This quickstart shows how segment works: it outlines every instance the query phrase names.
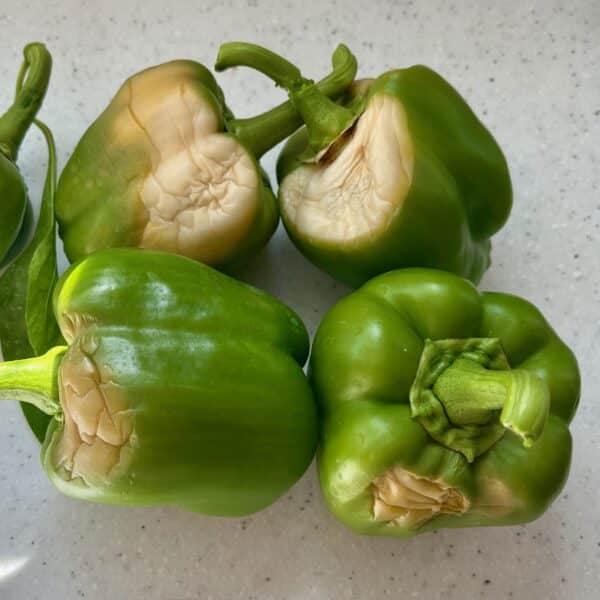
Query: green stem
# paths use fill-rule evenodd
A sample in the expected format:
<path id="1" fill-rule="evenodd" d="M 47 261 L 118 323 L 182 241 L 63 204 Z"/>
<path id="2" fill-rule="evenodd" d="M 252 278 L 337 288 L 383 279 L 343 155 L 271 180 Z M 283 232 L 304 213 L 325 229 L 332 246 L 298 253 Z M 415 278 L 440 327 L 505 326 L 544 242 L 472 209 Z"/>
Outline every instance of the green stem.
<path id="1" fill-rule="evenodd" d="M 309 147 L 313 154 L 317 155 L 331 146 L 335 140 L 352 126 L 362 111 L 363 104 L 357 104 L 346 107 L 337 104 L 325 95 L 314 84 L 290 92 L 290 99 L 301 116 L 307 128 Z"/>
<path id="2" fill-rule="evenodd" d="M 458 339 L 426 340 L 410 394 L 411 415 L 427 432 L 438 443 L 460 453 L 470 462 L 494 446 L 505 434 L 507 429 L 521 437 L 525 446 L 530 446 L 543 432 L 550 408 L 550 393 L 545 381 L 527 370 L 512 369 L 498 338 L 466 338 Z"/>
<path id="3" fill-rule="evenodd" d="M 307 124 L 312 143 L 319 148 L 315 152 L 328 145 L 355 119 L 354 115 L 350 118 L 346 109 L 334 103 L 330 98 L 338 98 L 353 82 L 357 69 L 356 58 L 345 45 L 339 45 L 332 56 L 332 72 L 316 84 L 304 78 L 296 67 L 285 59 L 266 49 L 256 45 L 240 42 L 225 43 L 220 48 L 215 66 L 217 72 L 236 66 L 246 66 L 257 70 L 272 79 L 277 85 L 285 88 L 289 92 L 290 100 L 266 112 L 251 118 L 229 120 L 227 125 L 229 130 L 259 157 L 287 137 L 302 125 L 303 121 Z M 329 122 L 319 124 L 323 119 L 323 115 L 329 115 L 337 125 L 332 128 Z"/>
<path id="4" fill-rule="evenodd" d="M 52 61 L 50 53 L 42 43 L 30 43 L 24 49 L 24 60 L 17 81 L 17 90 L 13 104 L 0 119 L 0 149 L 11 161 L 16 162 L 19 148 L 27 131 L 31 125 L 42 104 L 49 82 Z"/>
<path id="5" fill-rule="evenodd" d="M 456 425 L 477 425 L 489 423 L 498 411 L 501 424 L 521 437 L 525 446 L 530 446 L 542 435 L 548 415 L 550 404 L 550 394 L 546 383 L 534 374 L 525 370 L 491 370 L 470 359 L 458 358 L 440 375 L 433 386 L 433 392 L 442 404 L 450 421 Z"/>
<path id="6" fill-rule="evenodd" d="M 286 88 L 291 87 L 302 82 L 303 78 L 299 69 L 284 58 L 269 50 L 259 45 L 243 42 L 230 42 L 221 45 L 218 54 L 215 66 L 216 71 L 222 71 L 232 67 L 241 66 L 251 67 L 263 73 L 273 80 L 277 85 Z"/>
<path id="7" fill-rule="evenodd" d="M 48 415 L 57 416 L 62 412 L 60 404 L 58 388 L 58 370 L 67 347 L 59 346 L 51 349 L 42 356 L 0 363 L 0 400 L 14 400 L 31 404 Z"/>

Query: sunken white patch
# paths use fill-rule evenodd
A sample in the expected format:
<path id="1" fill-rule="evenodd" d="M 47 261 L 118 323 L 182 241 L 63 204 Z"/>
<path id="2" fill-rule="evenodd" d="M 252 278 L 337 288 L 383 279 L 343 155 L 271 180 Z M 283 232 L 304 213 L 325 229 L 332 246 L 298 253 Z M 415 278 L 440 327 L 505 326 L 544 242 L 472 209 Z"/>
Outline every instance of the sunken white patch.
<path id="1" fill-rule="evenodd" d="M 389 469 L 373 481 L 373 515 L 375 520 L 405 527 L 419 527 L 434 517 L 440 514 L 450 514 L 459 515 L 467 511 L 469 507 L 469 503 L 466 497 L 456 488 L 451 487 L 438 480 L 433 480 L 418 476 L 397 466 Z"/>
<path id="2" fill-rule="evenodd" d="M 144 179 L 140 193 L 140 199 L 147 212 L 147 220 L 139 245 L 143 247 L 162 250 L 184 255 L 209 264 L 218 264 L 232 254 L 251 228 L 259 208 L 260 179 L 254 160 L 234 138 L 219 131 L 219 121 L 213 105 L 181 77 L 157 77 L 150 71 L 131 81 L 128 106 L 130 119 L 119 122 L 135 129 L 135 136 L 142 136 L 151 160 L 151 170 Z M 123 140 L 123 132 L 119 132 L 119 138 Z"/>
<path id="3" fill-rule="evenodd" d="M 132 452 L 131 441 L 134 429 L 133 413 L 128 407 L 124 393 L 119 387 L 104 378 L 92 358 L 93 348 L 84 350 L 80 343 L 75 343 L 66 353 L 60 367 L 60 399 L 64 417 L 62 436 L 54 452 L 53 463 L 65 480 L 80 479 L 89 486 L 106 485 L 131 463 Z"/>
<path id="4" fill-rule="evenodd" d="M 314 239 L 328 242 L 349 243 L 358 241 L 386 228 L 399 211 L 412 181 L 414 161 L 413 145 L 408 130 L 406 113 L 401 103 L 391 96 L 380 94 L 373 97 L 351 132 L 349 139 L 332 161 L 323 160 L 319 163 L 302 165 L 284 178 L 281 187 L 282 212 L 285 218 L 298 232 Z"/>

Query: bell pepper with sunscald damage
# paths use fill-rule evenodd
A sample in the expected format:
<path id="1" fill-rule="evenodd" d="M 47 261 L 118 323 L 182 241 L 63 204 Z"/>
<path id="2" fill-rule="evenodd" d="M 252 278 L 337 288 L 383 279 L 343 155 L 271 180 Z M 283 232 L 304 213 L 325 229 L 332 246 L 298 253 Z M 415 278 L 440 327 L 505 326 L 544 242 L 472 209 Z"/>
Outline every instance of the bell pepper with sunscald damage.
<path id="1" fill-rule="evenodd" d="M 52 62 L 50 54 L 42 43 L 30 43 L 23 50 L 24 60 L 17 82 L 17 92 L 13 103 L 6 113 L 0 117 L 0 267 L 4 261 L 16 240 L 22 227 L 28 206 L 28 197 L 26 185 L 16 164 L 19 149 L 42 104 L 49 82 Z"/>
<path id="2" fill-rule="evenodd" d="M 581 388 L 577 360 L 534 306 L 521 298 L 501 293 L 479 293 L 470 282 L 447 272 L 423 269 L 405 269 L 378 276 L 333 307 L 321 323 L 314 342 L 310 366 L 310 379 L 324 418 L 323 433 L 318 457 L 320 480 L 326 502 L 334 515 L 349 527 L 363 534 L 408 536 L 438 528 L 517 524 L 535 519 L 545 511 L 566 482 L 571 458 L 571 437 L 568 426 L 576 409 Z"/>
<path id="3" fill-rule="evenodd" d="M 0 398 L 29 402 L 51 416 L 41 453 L 45 472 L 60 491 L 75 498 L 128 505 L 174 504 L 204 514 L 231 516 L 252 513 L 272 503 L 300 477 L 312 459 L 317 438 L 316 406 L 302 368 L 310 346 L 303 323 L 291 310 L 267 294 L 221 274 L 204 265 L 171 254 L 133 249 L 102 250 L 72 266 L 59 280 L 54 297 L 55 315 L 68 346 L 57 346 L 41 357 L 0 363 Z"/>
<path id="4" fill-rule="evenodd" d="M 290 238 L 309 260 L 333 276 L 355 287 L 374 276 L 397 268 L 424 267 L 444 269 L 478 282 L 490 263 L 490 237 L 502 227 L 509 215 L 512 201 L 511 181 L 505 158 L 493 137 L 454 88 L 438 74 L 423 65 L 388 72 L 373 80 L 357 81 L 341 103 L 337 104 L 320 93 L 313 83 L 292 73 L 280 74 L 276 82 L 288 90 L 291 101 L 302 116 L 306 126 L 289 139 L 278 160 L 279 202 L 282 219 Z M 242 47 L 223 44 L 220 53 L 229 66 L 242 64 L 262 70 L 259 63 L 247 59 Z"/>
<path id="5" fill-rule="evenodd" d="M 279 217 L 276 201 L 265 174 L 257 161 L 265 152 L 288 136 L 302 124 L 301 119 L 289 101 L 263 114 L 248 119 L 235 119 L 225 103 L 224 95 L 211 73 L 198 62 L 178 60 L 144 70 L 128 79 L 106 109 L 84 134 L 60 177 L 56 201 L 56 213 L 67 256 L 73 261 L 101 248 L 131 246 L 160 250 L 183 255 L 226 271 L 244 262 L 265 245 L 275 230 Z M 317 85 L 324 95 L 340 96 L 352 82 L 356 72 L 356 60 L 345 46 L 340 46 L 333 55 L 333 72 Z M 287 60 L 260 48 L 261 67 L 269 72 L 287 67 Z M 251 46 L 247 51 L 255 54 L 258 47 Z"/>

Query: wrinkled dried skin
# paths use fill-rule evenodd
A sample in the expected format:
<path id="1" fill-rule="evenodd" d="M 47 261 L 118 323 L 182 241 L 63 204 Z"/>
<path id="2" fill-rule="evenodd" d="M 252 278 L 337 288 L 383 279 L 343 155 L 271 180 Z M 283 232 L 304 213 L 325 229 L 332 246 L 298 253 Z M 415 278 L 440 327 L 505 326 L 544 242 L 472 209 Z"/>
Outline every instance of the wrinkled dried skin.
<path id="1" fill-rule="evenodd" d="M 398 214 L 412 181 L 414 162 L 414 152 L 407 126 L 407 118 L 402 104 L 390 96 L 381 93 L 372 99 L 356 124 L 351 136 L 332 161 L 301 166 L 285 178 L 281 187 L 282 212 L 287 221 L 301 234 L 323 242 L 351 243 L 367 238 L 386 228 L 391 220 Z"/>
<path id="2" fill-rule="evenodd" d="M 134 418 L 122 390 L 113 383 L 104 380 L 93 360 L 94 348 L 84 348 L 77 341 L 65 355 L 60 368 L 60 399 L 64 417 L 63 435 L 54 453 L 53 462 L 56 468 L 67 480 L 79 478 L 89 486 L 106 484 L 129 464 L 132 450 L 131 443 L 134 432 Z"/>
<path id="3" fill-rule="evenodd" d="M 97 320 L 94 316 L 81 313 L 66 313 L 66 312 L 61 315 L 61 329 L 63 336 L 68 343 L 72 342 L 80 332 L 90 328 L 95 324 Z"/>
<path id="4" fill-rule="evenodd" d="M 397 466 L 389 469 L 374 480 L 372 485 L 373 501 L 373 516 L 376 521 L 381 521 L 406 528 L 418 528 L 434 517 L 441 514 L 460 515 L 469 510 L 469 500 L 457 489 L 446 485 L 438 480 L 432 480 L 416 475 Z"/>
<path id="5" fill-rule="evenodd" d="M 139 192 L 141 207 L 146 211 L 146 221 L 138 246 L 177 253 L 210 264 L 218 264 L 228 258 L 250 231 L 259 209 L 260 179 L 254 160 L 237 140 L 219 131 L 220 125 L 215 109 L 185 78 L 185 71 L 179 78 L 149 71 L 130 80 L 126 88 L 128 95 L 127 108 L 113 123 L 112 137 L 121 147 L 133 142 L 144 144 L 153 169 L 145 176 Z"/>

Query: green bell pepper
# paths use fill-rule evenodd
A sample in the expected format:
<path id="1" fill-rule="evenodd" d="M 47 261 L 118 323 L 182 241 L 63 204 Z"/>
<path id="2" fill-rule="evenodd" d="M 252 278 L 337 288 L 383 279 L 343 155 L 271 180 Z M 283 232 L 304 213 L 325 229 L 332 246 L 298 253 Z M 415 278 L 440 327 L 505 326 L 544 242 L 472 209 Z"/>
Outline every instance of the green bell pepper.
<path id="1" fill-rule="evenodd" d="M 236 516 L 254 512 L 270 504 L 294 483 L 310 464 L 317 441 L 316 405 L 302 367 L 309 350 L 308 335 L 300 319 L 291 310 L 267 294 L 232 279 L 194 261 L 166 253 L 133 249 L 101 250 L 71 267 L 60 279 L 54 292 L 54 312 L 68 347 L 57 346 L 43 356 L 0 364 L 0 398 L 26 401 L 52 416 L 40 454 L 45 470 L 54 485 L 65 494 L 85 500 L 128 505 L 174 504 L 203 514 Z"/>
<path id="2" fill-rule="evenodd" d="M 328 99 L 308 80 L 279 77 L 274 80 L 288 90 L 291 101 L 302 116 L 306 126 L 290 138 L 278 159 L 279 201 L 282 220 L 292 241 L 309 260 L 333 276 L 353 286 L 359 285 L 374 276 L 400 267 L 429 267 L 447 270 L 478 282 L 490 263 L 490 237 L 502 227 L 508 217 L 512 202 L 511 182 L 505 158 L 493 137 L 454 88 L 438 74 L 423 65 L 387 72 L 376 79 L 357 81 L 340 105 Z M 243 62 L 261 71 L 260 65 Z"/>
<path id="3" fill-rule="evenodd" d="M 223 92 L 210 72 L 201 64 L 187 60 L 178 60 L 147 69 L 131 77 L 125 82 L 109 105 L 82 137 L 60 177 L 56 200 L 56 213 L 67 256 L 72 262 L 101 248 L 130 246 L 154 249 L 180 254 L 224 270 L 229 270 L 246 261 L 265 245 L 275 230 L 279 219 L 276 202 L 266 175 L 259 166 L 258 158 L 302 125 L 301 119 L 289 101 L 261 115 L 245 119 L 235 119 L 225 103 Z M 326 95 L 339 96 L 352 82 L 356 72 L 356 60 L 346 47 L 340 46 L 333 55 L 333 72 L 317 86 Z M 266 71 L 294 68 L 284 59 L 262 48 L 252 46 L 246 50 L 260 56 L 260 63 Z"/>
<path id="4" fill-rule="evenodd" d="M 318 456 L 320 482 L 328 508 L 346 525 L 363 534 L 407 536 L 438 528 L 519 524 L 536 518 L 544 512 L 566 482 L 571 458 L 571 438 L 568 425 L 576 409 L 581 389 L 577 361 L 567 346 L 561 341 L 536 307 L 521 298 L 501 293 L 479 293 L 471 283 L 453 274 L 427 269 L 405 269 L 378 276 L 333 307 L 321 323 L 314 341 L 309 374 L 324 420 L 322 441 Z"/>
<path id="5" fill-rule="evenodd" d="M 3 264 L 18 236 L 24 221 L 28 206 L 27 188 L 16 164 L 19 148 L 26 134 L 42 104 L 48 86 L 51 70 L 51 56 L 42 43 L 30 43 L 23 50 L 24 60 L 17 80 L 17 92 L 13 103 L 6 113 L 0 117 L 0 266 Z"/>

